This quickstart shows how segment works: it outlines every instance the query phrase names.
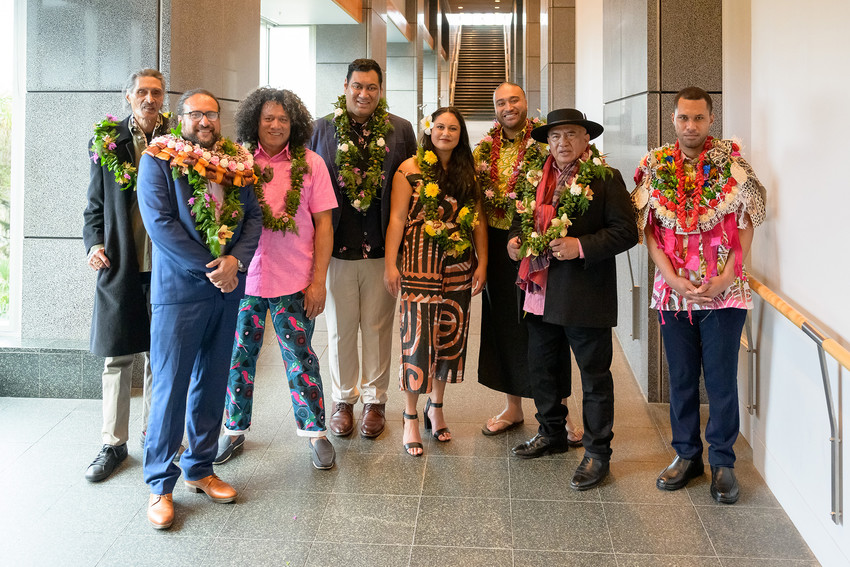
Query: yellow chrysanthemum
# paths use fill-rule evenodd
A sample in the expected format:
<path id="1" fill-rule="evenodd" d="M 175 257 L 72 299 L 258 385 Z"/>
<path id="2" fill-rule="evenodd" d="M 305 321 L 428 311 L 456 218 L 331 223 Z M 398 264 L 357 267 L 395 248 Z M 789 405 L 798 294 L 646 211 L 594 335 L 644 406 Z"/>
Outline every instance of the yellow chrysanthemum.
<path id="1" fill-rule="evenodd" d="M 436 235 L 437 234 L 435 230 L 432 225 L 426 223 L 425 227 L 424 228 L 427 234 L 432 237 Z"/>
<path id="2" fill-rule="evenodd" d="M 433 165 L 437 163 L 438 159 L 434 152 L 429 150 L 425 152 L 424 157 L 424 161 L 430 165 Z"/>
<path id="3" fill-rule="evenodd" d="M 440 189 L 437 183 L 429 182 L 425 187 L 425 195 L 430 198 L 434 198 L 438 196 L 440 192 Z M 426 156 L 427 159 L 427 153 Z"/>
<path id="4" fill-rule="evenodd" d="M 461 220 L 465 219 L 466 217 L 469 213 L 470 212 L 468 207 L 464 206 L 460 210 L 458 214 L 458 219 Z"/>

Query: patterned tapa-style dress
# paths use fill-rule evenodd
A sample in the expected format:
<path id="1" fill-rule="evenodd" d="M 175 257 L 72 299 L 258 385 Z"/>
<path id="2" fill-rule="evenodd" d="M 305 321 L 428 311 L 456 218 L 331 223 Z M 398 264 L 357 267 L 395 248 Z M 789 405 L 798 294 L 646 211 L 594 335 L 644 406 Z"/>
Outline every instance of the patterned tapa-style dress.
<path id="1" fill-rule="evenodd" d="M 469 324 L 469 314 L 474 266 L 474 254 L 471 247 L 458 257 L 447 256 L 438 244 L 425 233 L 425 209 L 418 196 L 423 184 L 420 174 L 407 174 L 407 180 L 414 189 L 404 234 L 401 267 L 401 300 L 400 304 L 401 352 L 400 389 L 413 392 L 430 393 L 433 379 L 455 383 L 463 380 Z M 454 197 L 444 196 L 439 208 L 440 220 L 451 225 L 455 223 L 460 208 Z"/>

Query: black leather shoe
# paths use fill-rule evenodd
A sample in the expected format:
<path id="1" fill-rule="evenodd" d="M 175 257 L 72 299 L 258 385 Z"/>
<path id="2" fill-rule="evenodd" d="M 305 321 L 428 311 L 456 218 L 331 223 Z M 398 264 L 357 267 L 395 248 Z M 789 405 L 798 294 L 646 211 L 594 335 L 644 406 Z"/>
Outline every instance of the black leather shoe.
<path id="1" fill-rule="evenodd" d="M 579 491 L 587 490 L 600 484 L 607 476 L 609 472 L 609 462 L 596 458 L 585 456 L 577 468 L 571 480 L 570 485 L 572 489 Z"/>
<path id="2" fill-rule="evenodd" d="M 512 454 L 517 457 L 525 459 L 537 458 L 549 454 L 555 454 L 567 452 L 569 447 L 566 443 L 552 443 L 550 439 L 538 434 L 531 439 L 517 446 L 512 449 Z"/>
<path id="3" fill-rule="evenodd" d="M 127 457 L 128 453 L 126 443 L 118 446 L 104 445 L 98 455 L 85 472 L 85 478 L 91 482 L 98 482 L 103 480 L 110 476 L 121 462 Z"/>
<path id="4" fill-rule="evenodd" d="M 657 478 L 656 485 L 658 489 L 672 491 L 678 490 L 685 487 L 691 479 L 701 476 L 704 472 L 704 466 L 701 458 L 690 460 L 681 458 L 677 455 L 673 461 Z"/>
<path id="5" fill-rule="evenodd" d="M 736 502 L 739 498 L 739 486 L 733 468 L 729 467 L 717 467 L 711 466 L 712 479 L 710 489 L 711 496 L 719 503 L 732 504 Z"/>

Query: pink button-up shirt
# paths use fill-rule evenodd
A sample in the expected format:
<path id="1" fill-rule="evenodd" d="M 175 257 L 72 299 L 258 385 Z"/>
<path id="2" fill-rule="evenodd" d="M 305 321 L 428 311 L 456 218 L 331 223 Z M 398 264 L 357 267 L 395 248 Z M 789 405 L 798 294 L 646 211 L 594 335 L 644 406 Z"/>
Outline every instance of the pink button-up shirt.
<path id="1" fill-rule="evenodd" d="M 295 218 L 298 234 L 288 232 L 284 233 L 263 228 L 257 249 L 248 270 L 246 282 L 246 294 L 267 298 L 290 295 L 304 289 L 311 283 L 313 275 L 314 231 L 312 214 L 332 209 L 338 206 L 328 170 L 322 158 L 310 150 L 306 150 L 306 159 L 310 173 L 305 174 L 300 203 Z M 275 217 L 285 212 L 285 196 L 291 186 L 290 176 L 291 158 L 288 145 L 279 153 L 271 158 L 259 145 L 254 154 L 255 161 L 262 169 L 270 165 L 274 171 L 274 178 L 263 186 L 266 201 Z"/>

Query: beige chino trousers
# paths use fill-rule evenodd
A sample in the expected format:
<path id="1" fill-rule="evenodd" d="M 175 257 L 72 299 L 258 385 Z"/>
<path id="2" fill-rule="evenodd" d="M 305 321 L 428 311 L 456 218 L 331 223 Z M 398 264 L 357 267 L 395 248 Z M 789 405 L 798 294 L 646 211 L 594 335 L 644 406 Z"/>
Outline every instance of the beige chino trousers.
<path id="1" fill-rule="evenodd" d="M 126 443 L 129 438 L 129 429 L 130 407 L 134 354 L 115 357 L 106 357 L 102 379 L 102 386 L 103 396 L 102 403 L 103 413 L 102 440 L 104 444 L 116 446 Z M 149 353 L 144 352 L 144 367 L 142 413 L 142 431 L 146 431 L 150 402 L 152 377 Z"/>
<path id="2" fill-rule="evenodd" d="M 332 381 L 332 401 L 354 404 L 360 399 L 365 403 L 386 403 L 392 355 L 392 332 L 396 309 L 396 299 L 386 291 L 383 280 L 384 259 L 342 260 L 332 257 L 328 269 L 328 294 L 326 304 L 326 315 L 329 339 L 329 364 Z M 362 367 L 358 347 L 358 330 L 362 346 Z"/>

